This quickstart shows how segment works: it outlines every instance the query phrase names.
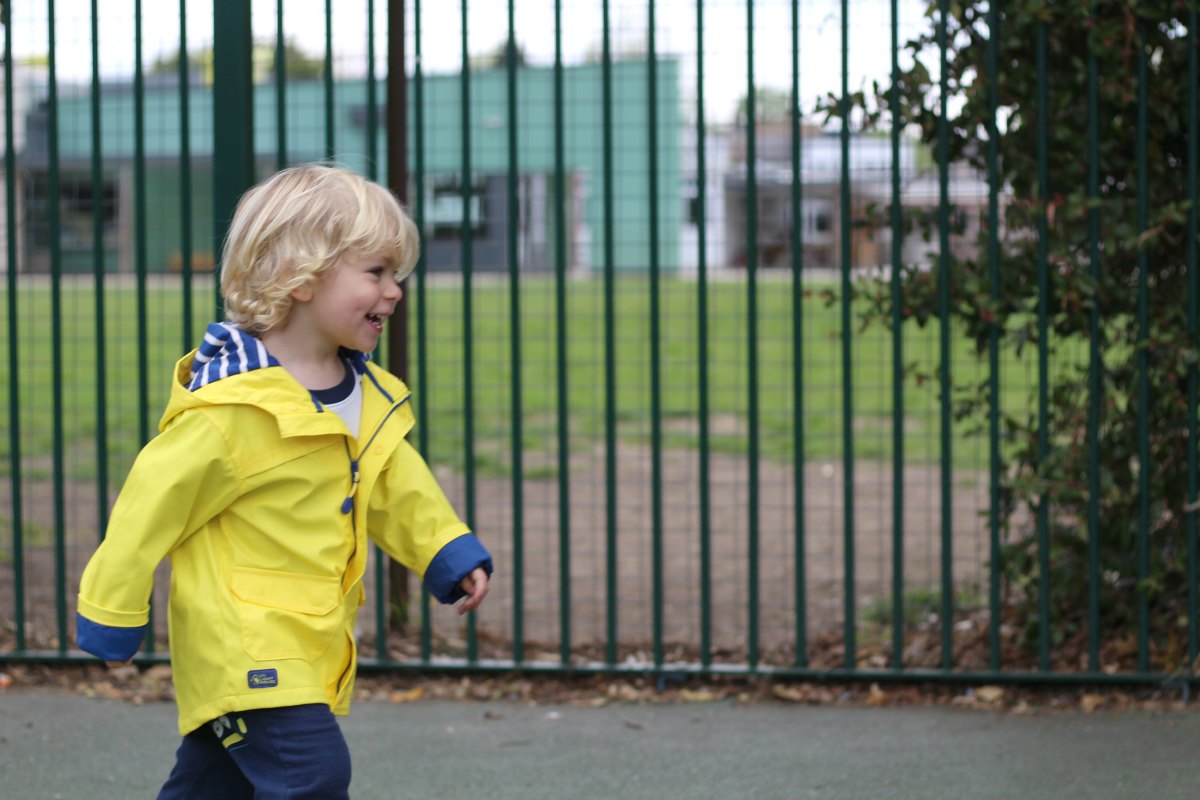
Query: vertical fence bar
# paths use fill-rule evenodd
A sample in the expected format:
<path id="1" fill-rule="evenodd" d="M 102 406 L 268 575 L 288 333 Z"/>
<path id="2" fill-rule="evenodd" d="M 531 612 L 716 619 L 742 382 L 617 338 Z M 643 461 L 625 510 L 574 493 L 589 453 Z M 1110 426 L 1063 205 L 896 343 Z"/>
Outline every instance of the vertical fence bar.
<path id="1" fill-rule="evenodd" d="M 1089 379 L 1086 445 L 1088 469 L 1088 524 L 1088 670 L 1099 672 L 1100 614 L 1100 565 L 1099 548 L 1100 526 L 1099 497 L 1101 491 L 1099 461 L 1099 428 L 1103 407 L 1101 305 L 1098 292 L 1089 311 Z M 1088 238 L 1091 276 L 1098 287 L 1103 276 L 1100 254 L 1099 166 L 1099 114 L 1098 71 L 1095 53 L 1095 29 L 1089 31 L 1086 69 L 1087 83 L 1087 117 L 1088 155 L 1087 160 Z M 1095 5 L 1089 13 L 1095 21 Z"/>
<path id="2" fill-rule="evenodd" d="M 1136 258 L 1138 275 L 1136 309 L 1138 329 L 1135 361 L 1137 402 L 1136 426 L 1138 441 L 1138 500 L 1136 538 L 1138 581 L 1136 592 L 1137 644 L 1137 667 L 1139 672 L 1147 672 L 1149 668 L 1149 605 L 1145 582 L 1149 575 L 1150 486 L 1151 461 L 1149 419 L 1150 394 L 1148 352 L 1149 338 L 1148 300 L 1149 286 L 1148 277 L 1149 263 L 1145 244 L 1142 238 L 1148 227 L 1147 133 L 1147 63 L 1145 29 L 1139 25 L 1135 40 L 1137 48 L 1136 65 L 1137 93 L 1135 158 L 1137 175 L 1136 190 L 1136 223 L 1139 239 Z"/>
<path id="3" fill-rule="evenodd" d="M 379 121 L 379 109 L 377 93 L 378 81 L 376 69 L 375 20 L 375 0 L 367 0 L 367 72 L 366 123 L 364 127 L 366 139 L 365 143 L 368 164 L 367 171 L 370 179 L 379 181 L 380 169 L 378 149 Z"/>
<path id="4" fill-rule="evenodd" d="M 506 49 L 506 63 L 508 122 L 508 204 L 507 249 L 508 253 L 511 380 L 512 473 L 513 601 L 513 623 L 512 650 L 514 662 L 519 663 L 524 659 L 523 638 L 524 604 L 524 545 L 523 464 L 521 308 L 520 292 L 521 288 L 518 240 L 520 225 L 518 145 L 517 58 L 514 0 L 508 0 L 508 35 Z"/>
<path id="5" fill-rule="evenodd" d="M 378 140 L 378 125 L 377 80 L 375 62 L 375 9 L 373 0 L 367 0 L 366 7 L 367 48 L 366 111 L 364 131 L 367 160 L 366 170 L 368 178 L 379 181 Z M 387 555 L 377 544 L 373 549 L 373 557 L 376 659 L 387 659 L 387 602 L 385 596 Z M 377 345 L 377 353 L 381 348 Z"/>
<path id="6" fill-rule="evenodd" d="M 565 108 L 562 36 L 562 0 L 555 0 L 554 125 L 555 239 L 555 301 L 556 323 L 558 476 L 560 628 L 560 657 L 564 666 L 569 664 L 571 656 L 571 554 L 569 382 L 567 286 L 565 143 Z"/>
<path id="7" fill-rule="evenodd" d="M 468 7 L 468 0 L 461 0 L 462 23 L 461 28 L 461 117 L 462 121 L 461 186 L 462 195 L 461 252 L 463 334 L 463 369 L 465 504 L 468 525 L 474 526 L 476 519 L 476 496 L 474 400 L 473 293 L 473 245 L 471 203 L 473 189 L 471 147 L 470 81 Z M 477 644 L 474 625 L 475 615 L 470 615 L 467 622 L 468 630 L 467 659 L 472 662 L 477 659 Z"/>
<path id="8" fill-rule="evenodd" d="M 747 137 L 746 196 L 747 220 L 746 259 L 747 335 L 748 475 L 747 543 L 748 575 L 748 627 L 747 638 L 748 666 L 753 671 L 758 664 L 759 616 L 759 429 L 758 330 L 757 326 L 758 308 L 758 202 L 757 179 L 757 115 L 755 91 L 754 50 L 755 37 L 754 22 L 754 0 L 747 0 L 747 94 L 746 133 Z"/>
<path id="9" fill-rule="evenodd" d="M 375 0 L 367 0 L 366 8 L 367 18 L 367 117 L 365 128 L 368 176 L 375 181 L 379 181 L 380 169 L 378 154 L 379 110 L 377 99 L 377 78 L 375 62 Z M 388 632 L 386 578 L 388 556 L 377 544 L 373 548 L 373 556 L 376 659 L 387 659 Z"/>
<path id="10" fill-rule="evenodd" d="M 387 70 L 385 111 L 387 178 L 388 188 L 403 205 L 409 197 L 408 123 L 407 38 L 407 7 L 405 2 L 389 2 L 386 6 L 388 43 L 386 56 Z M 405 293 L 397 304 L 388 328 L 387 348 L 388 368 L 403 380 L 407 380 L 409 367 L 408 354 L 409 302 Z M 389 604 L 392 619 L 400 626 L 408 625 L 411 610 L 410 571 L 396 560 L 387 563 Z"/>
<path id="11" fill-rule="evenodd" d="M 11 504 L 11 529 L 15 647 L 18 652 L 26 650 L 24 579 L 24 542 L 21 440 L 18 433 L 21 429 L 18 307 L 17 297 L 18 281 L 16 200 L 15 183 L 17 171 L 15 157 L 11 2 L 4 2 L 2 8 L 4 27 L 5 169 L 7 284 L 7 322 L 9 369 L 8 381 L 9 399 L 8 403 Z"/>
<path id="12" fill-rule="evenodd" d="M 852 335 L 852 217 L 850 163 L 849 36 L 849 1 L 841 0 L 841 96 L 839 101 L 841 122 L 840 139 L 840 254 L 841 301 L 842 437 L 843 463 L 843 552 L 844 661 L 845 669 L 854 670 L 856 665 L 856 632 L 854 475 L 855 476 Z"/>
<path id="13" fill-rule="evenodd" d="M 386 84 L 386 139 L 387 181 L 389 189 L 403 206 L 409 199 L 408 109 L 409 85 L 407 79 L 407 7 L 403 1 L 387 4 L 388 22 L 388 45 L 387 50 L 388 78 Z M 407 379 L 409 366 L 407 341 L 409 310 L 407 296 L 403 294 L 393 314 L 386 343 L 389 369 L 403 380 Z M 407 584 L 410 573 L 398 563 L 393 563 L 397 585 L 403 587 L 403 592 L 394 599 L 404 605 L 404 613 L 407 620 L 409 598 Z"/>
<path id="14" fill-rule="evenodd" d="M 949 0 L 939 0 L 936 37 L 939 51 L 939 108 L 937 134 L 937 153 L 939 184 L 938 226 L 939 234 L 938 279 L 939 350 L 940 356 L 939 383 L 940 401 L 941 599 L 941 668 L 949 671 L 953 661 L 953 622 L 954 606 L 953 588 L 952 423 L 951 395 L 950 294 L 949 192 L 948 187 L 949 157 L 948 94 L 948 50 L 947 31 L 949 11 Z"/>
<path id="15" fill-rule="evenodd" d="M 179 0 L 180 28 L 180 57 L 179 72 L 180 94 L 180 149 L 181 247 L 182 310 L 183 315 L 182 334 L 182 352 L 187 352 L 192 348 L 193 300 L 192 282 L 193 270 L 193 232 L 190 116 L 190 61 L 188 55 L 187 12 L 187 0 Z"/>
<path id="16" fill-rule="evenodd" d="M 1200 31 L 1196 30 L 1200 19 L 1195 3 L 1191 3 L 1188 14 L 1188 103 L 1187 126 L 1190 151 L 1184 156 L 1187 160 L 1187 194 L 1188 200 L 1186 261 L 1188 302 L 1187 323 L 1190 342 L 1195 342 L 1200 334 L 1198 321 L 1200 301 L 1200 279 L 1198 275 L 1197 238 L 1199 233 L 1197 204 L 1200 198 L 1197 161 L 1200 156 L 1200 123 L 1196 109 L 1200 99 L 1198 88 L 1200 81 L 1197 52 L 1200 47 Z M 1198 488 L 1196 413 L 1200 391 L 1197 368 L 1193 362 L 1188 369 L 1187 384 L 1188 388 L 1187 417 L 1188 442 L 1187 459 L 1187 511 L 1185 519 L 1187 554 L 1188 664 L 1194 665 L 1200 649 L 1200 626 L 1197 621 L 1198 606 L 1197 575 L 1198 568 L 1197 527 L 1197 512 L 1196 508 Z"/>
<path id="17" fill-rule="evenodd" d="M 604 263 L 605 423 L 606 535 L 606 661 L 614 665 L 617 659 L 618 614 L 617 511 L 616 365 L 615 328 L 614 193 L 611 30 L 610 21 L 610 0 L 602 0 L 602 62 L 604 225 L 605 259 Z"/>
<path id="18" fill-rule="evenodd" d="M 988 326 L 988 413 L 989 447 L 989 666 L 994 672 L 1000 669 L 1001 582 L 1000 495 L 1001 457 L 1000 422 L 1001 406 L 1000 389 L 999 324 L 994 315 Z M 997 307 L 1000 301 L 999 193 L 997 105 L 997 67 L 999 40 L 999 15 L 997 3 L 989 4 L 987 15 L 988 33 L 985 68 L 988 85 L 988 111 L 986 156 L 988 179 L 988 257 L 989 301 Z"/>
<path id="19" fill-rule="evenodd" d="M 99 64 L 99 31 L 98 0 L 91 0 L 91 93 L 90 100 L 93 264 L 93 299 L 95 346 L 94 354 L 96 447 L 97 531 L 99 540 L 104 538 L 108 516 L 108 491 L 107 362 L 107 349 L 105 341 L 105 280 L 106 258 L 104 240 L 104 198 L 102 157 L 101 88 Z M 10 269 L 15 269 L 15 263 L 10 261 Z"/>
<path id="20" fill-rule="evenodd" d="M 705 668 L 712 664 L 712 578 L 710 418 L 708 299 L 707 202 L 707 136 L 705 115 L 704 0 L 696 0 L 696 127 L 698 232 L 697 316 L 699 463 L 698 501 L 699 505 L 700 588 L 700 662 Z"/>
<path id="21" fill-rule="evenodd" d="M 252 28 L 249 3 L 217 2 L 213 5 L 213 110 L 223 123 L 214 127 L 212 136 L 213 162 L 221 167 L 213 171 L 213 193 L 214 253 L 220 253 L 228 228 L 241 195 L 255 182 L 254 152 L 254 118 L 252 52 Z M 217 310 L 222 308 L 218 274 L 214 274 L 214 299 Z"/>
<path id="22" fill-rule="evenodd" d="M 139 447 L 150 440 L 148 313 L 147 278 L 148 261 L 147 244 L 147 212 L 145 130 L 145 90 L 143 56 L 143 17 L 141 0 L 135 0 L 134 42 L 135 60 L 134 85 L 134 187 L 135 257 L 137 312 L 138 418 Z M 146 631 L 145 652 L 152 655 L 156 649 L 155 637 L 154 608 L 151 602 L 149 622 Z"/>
<path id="23" fill-rule="evenodd" d="M 287 69 L 284 0 L 276 0 L 276 36 L 275 59 L 276 139 L 276 169 L 281 170 L 287 166 Z"/>
<path id="24" fill-rule="evenodd" d="M 330 160 L 334 159 L 336 152 L 334 100 L 334 60 L 332 10 L 332 0 L 325 0 L 325 60 L 324 83 L 324 115 L 325 137 L 325 159 Z"/>
<path id="25" fill-rule="evenodd" d="M 57 72 L 57 54 L 55 0 L 48 0 L 48 98 L 47 102 L 49 177 L 47 192 L 50 228 L 51 260 L 51 316 L 52 350 L 51 354 L 53 431 L 52 470 L 54 519 L 55 583 L 57 646 L 59 655 L 65 655 L 67 642 L 65 522 L 65 451 L 64 438 L 62 311 L 61 196 Z"/>
<path id="26" fill-rule="evenodd" d="M 804 360 L 803 330 L 804 314 L 803 258 L 803 177 L 802 172 L 800 90 L 800 23 L 799 0 L 791 0 L 791 29 L 792 59 L 791 82 L 792 94 L 789 112 L 791 129 L 791 233 L 792 305 L 793 479 L 794 502 L 793 507 L 794 542 L 793 569 L 793 591 L 795 610 L 794 638 L 794 665 L 804 669 L 807 665 L 807 619 L 805 487 Z"/>
<path id="27" fill-rule="evenodd" d="M 414 0 L 414 73 L 413 77 L 414 109 L 414 209 L 417 228 L 424 235 L 426 227 L 425 96 L 423 65 L 422 7 L 421 0 Z M 427 286 L 428 259 L 423 246 L 415 271 L 418 315 L 416 320 L 417 352 L 417 383 L 422 390 L 417 393 L 418 439 L 421 452 L 430 460 L 430 418 L 428 384 L 428 328 L 429 314 Z M 422 661 L 428 663 L 432 657 L 432 604 L 430 591 L 422 584 L 421 591 L 421 616 L 420 649 Z"/>
<path id="28" fill-rule="evenodd" d="M 890 283 L 892 303 L 892 422 L 893 444 L 892 476 L 893 480 L 892 527 L 892 667 L 900 671 L 904 665 L 905 607 L 904 546 L 904 497 L 905 477 L 904 444 L 905 422 L 903 343 L 904 308 L 903 291 L 903 209 L 901 195 L 900 133 L 902 124 L 899 96 L 900 69 L 899 64 L 899 23 L 898 0 L 891 0 L 891 87 L 889 93 L 891 124 L 890 132 L 892 165 L 891 176 L 891 268 Z"/>
<path id="29" fill-rule="evenodd" d="M 135 0 L 135 20 L 134 131 L 135 141 L 134 166 L 135 264 L 137 292 L 138 408 L 138 422 L 139 444 L 145 444 L 150 437 L 148 357 L 147 239 L 146 212 L 145 92 L 143 58 L 142 1 Z"/>
<path id="30" fill-rule="evenodd" d="M 664 555 L 663 528 L 662 399 L 661 317 L 658 194 L 658 148 L 656 8 L 654 0 L 650 0 L 648 10 L 647 90 L 649 201 L 649 300 L 652 472 L 651 476 L 652 534 L 653 657 L 656 666 L 663 664 L 663 559 Z"/>
<path id="31" fill-rule="evenodd" d="M 1036 149 L 1038 192 L 1037 247 L 1037 340 L 1038 344 L 1037 365 L 1038 384 L 1037 401 L 1038 434 L 1037 439 L 1039 473 L 1045 466 L 1050 453 L 1049 430 L 1049 308 L 1050 296 L 1048 255 L 1049 239 L 1048 220 L 1049 184 L 1048 177 L 1047 112 L 1046 23 L 1042 20 L 1038 24 L 1036 42 L 1037 81 L 1036 98 Z M 1044 490 L 1039 493 L 1035 524 L 1038 544 L 1038 572 L 1039 670 L 1049 672 L 1051 641 L 1050 564 L 1050 500 L 1048 492 Z"/>

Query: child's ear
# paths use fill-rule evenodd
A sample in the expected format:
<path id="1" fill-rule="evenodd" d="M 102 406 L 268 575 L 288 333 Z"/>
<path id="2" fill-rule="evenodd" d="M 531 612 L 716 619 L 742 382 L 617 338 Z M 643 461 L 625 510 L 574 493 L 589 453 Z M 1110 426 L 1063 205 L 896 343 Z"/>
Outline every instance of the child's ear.
<path id="1" fill-rule="evenodd" d="M 312 282 L 309 282 L 292 290 L 291 295 L 293 300 L 304 303 L 311 301 L 314 293 Z"/>

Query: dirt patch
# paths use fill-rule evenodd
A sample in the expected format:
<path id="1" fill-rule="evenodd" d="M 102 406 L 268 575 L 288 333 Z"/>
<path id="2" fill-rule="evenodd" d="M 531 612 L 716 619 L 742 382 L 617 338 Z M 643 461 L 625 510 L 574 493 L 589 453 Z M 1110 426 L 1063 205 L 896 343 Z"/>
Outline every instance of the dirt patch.
<path id="1" fill-rule="evenodd" d="M 860 625 L 887 608 L 893 587 L 893 472 L 887 464 L 859 461 L 849 486 L 840 461 L 809 462 L 799 478 L 790 466 L 762 460 L 752 487 L 747 458 L 720 454 L 711 456 L 707 488 L 701 486 L 699 458 L 693 451 L 669 450 L 661 454 L 659 505 L 653 496 L 654 456 L 648 448 L 621 443 L 614 496 L 607 495 L 603 447 L 572 456 L 567 503 L 560 503 L 558 478 L 525 479 L 520 487 L 520 536 L 513 534 L 518 513 L 513 482 L 507 478 L 479 477 L 474 488 L 475 528 L 495 556 L 497 570 L 489 599 L 476 619 L 475 636 L 502 657 L 518 628 L 527 652 L 557 658 L 565 621 L 572 651 L 603 653 L 613 630 L 622 659 L 647 651 L 658 635 L 671 651 L 689 659 L 706 637 L 717 660 L 744 660 L 752 642 L 763 659 L 792 661 L 799 618 L 812 645 L 843 630 L 849 588 L 853 612 Z M 80 573 L 98 540 L 97 492 L 93 483 L 71 483 L 59 501 L 49 480 L 27 480 L 21 493 L 25 526 L 21 589 L 27 646 L 54 649 L 62 629 L 73 642 L 73 605 Z M 908 466 L 903 473 L 903 550 L 899 558 L 906 590 L 927 593 L 941 585 L 940 473 L 935 467 Z M 976 472 L 955 475 L 951 545 L 954 583 L 969 602 L 986 576 L 985 483 Z M 453 610 L 434 608 L 430 624 L 439 648 L 451 654 L 461 648 L 467 635 Z M 16 620 L 13 553 L 3 549 L 0 567 L 0 619 Z M 460 474 L 438 474 L 456 507 L 466 514 L 467 489 Z M 370 598 L 360 617 L 368 651 L 373 640 L 375 604 Z M 63 505 L 64 543 L 55 547 L 55 506 Z M 158 609 L 166 605 L 164 571 L 154 598 Z M 9 483 L 0 484 L 0 505 L 11 508 Z M 845 496 L 851 490 L 849 551 Z M 797 487 L 804 493 L 803 514 L 797 516 Z M 159 614 L 155 626 L 165 637 L 165 615 Z M 706 507 L 709 536 L 701 536 Z M 609 504 L 617 509 L 610 527 Z"/>
<path id="2" fill-rule="evenodd" d="M 561 531 L 558 484 L 556 480 L 526 481 L 522 487 L 522 533 L 518 542 L 513 536 L 513 487 L 511 481 L 490 479 L 477 484 L 478 529 L 497 557 L 498 571 L 480 625 L 504 641 L 512 638 L 514 597 L 521 596 L 523 639 L 551 647 L 558 643 L 563 615 L 568 614 L 572 644 L 606 643 L 611 625 L 621 645 L 640 645 L 655 640 L 655 598 L 661 598 L 661 638 L 684 648 L 702 642 L 705 604 L 712 648 L 722 654 L 744 653 L 754 632 L 762 653 L 793 650 L 800 615 L 810 637 L 842 629 L 849 587 L 856 618 L 878 610 L 889 602 L 893 583 L 893 475 L 889 466 L 860 462 L 853 473 L 851 519 L 854 532 L 848 559 L 846 528 L 846 479 L 840 462 L 809 462 L 802 477 L 803 515 L 796 515 L 797 478 L 792 467 L 762 460 L 753 488 L 744 456 L 712 455 L 706 492 L 701 490 L 700 463 L 694 451 L 666 451 L 661 460 L 661 506 L 655 508 L 653 454 L 648 448 L 621 445 L 615 499 L 605 493 L 603 450 L 574 458 L 571 468 L 568 536 Z M 928 590 L 939 585 L 941 549 L 939 473 L 934 469 L 910 465 L 904 472 L 902 565 L 905 588 Z M 975 474 L 957 477 L 952 542 L 955 586 L 978 587 L 986 570 L 982 483 Z M 455 475 L 440 476 L 450 495 L 460 502 L 465 489 Z M 613 501 L 617 510 L 614 532 L 609 538 L 607 507 Z M 707 546 L 702 537 L 702 507 L 708 505 L 709 534 Z M 568 576 L 569 602 L 564 602 L 564 571 Z M 519 562 L 521 583 L 511 566 Z M 662 586 L 656 595 L 656 573 Z"/>

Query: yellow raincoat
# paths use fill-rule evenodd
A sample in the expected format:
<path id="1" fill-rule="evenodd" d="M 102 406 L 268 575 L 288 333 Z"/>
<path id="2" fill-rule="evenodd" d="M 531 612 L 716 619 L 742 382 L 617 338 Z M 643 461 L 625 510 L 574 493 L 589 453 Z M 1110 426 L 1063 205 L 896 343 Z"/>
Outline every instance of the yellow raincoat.
<path id="1" fill-rule="evenodd" d="M 327 703 L 337 715 L 348 712 L 356 666 L 355 619 L 365 596 L 362 584 L 370 538 L 390 556 L 424 577 L 433 594 L 446 603 L 463 595 L 457 583 L 479 565 L 491 571 L 490 556 L 451 507 L 424 461 L 404 438 L 414 423 L 407 389 L 401 381 L 356 355 L 363 397 L 360 433 L 352 437 L 339 416 L 326 410 L 280 366 L 266 366 L 234 374 L 189 392 L 194 352 L 180 361 L 159 435 L 140 452 L 112 513 L 106 538 L 85 569 L 78 598 L 79 646 L 105 659 L 131 658 L 144 634 L 155 567 L 167 556 L 171 564 L 169 615 L 170 646 L 181 735 L 230 711 L 313 703 Z"/>

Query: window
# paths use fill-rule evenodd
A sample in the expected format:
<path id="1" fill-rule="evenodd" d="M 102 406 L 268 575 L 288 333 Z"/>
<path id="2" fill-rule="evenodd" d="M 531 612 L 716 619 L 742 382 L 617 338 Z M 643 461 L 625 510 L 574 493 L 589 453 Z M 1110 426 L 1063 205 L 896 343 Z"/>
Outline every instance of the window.
<path id="1" fill-rule="evenodd" d="M 94 210 L 99 203 L 105 243 L 110 248 L 114 246 L 117 227 L 117 189 L 114 181 L 106 180 L 98 187 L 94 187 L 90 177 L 69 174 L 61 177 L 59 183 L 58 206 L 61 229 L 60 242 L 63 248 L 70 250 L 91 249 L 93 240 Z M 29 174 L 26 186 L 26 200 L 30 221 L 29 229 L 32 245 L 37 248 L 48 248 L 51 244 L 50 217 L 50 186 L 48 176 L 44 173 Z"/>
<path id="2" fill-rule="evenodd" d="M 826 235 L 831 233 L 833 229 L 833 210 L 830 202 L 819 200 L 806 200 L 803 206 L 803 227 L 806 235 Z"/>
<path id="3" fill-rule="evenodd" d="M 463 189 L 458 176 L 433 179 L 432 197 L 426 208 L 426 223 L 431 229 L 435 239 L 457 239 L 461 236 L 463 220 Z M 471 228 L 473 232 L 478 233 L 482 231 L 485 225 L 486 204 L 484 203 L 485 185 L 483 179 L 476 179 L 471 186 L 468 202 Z"/>

